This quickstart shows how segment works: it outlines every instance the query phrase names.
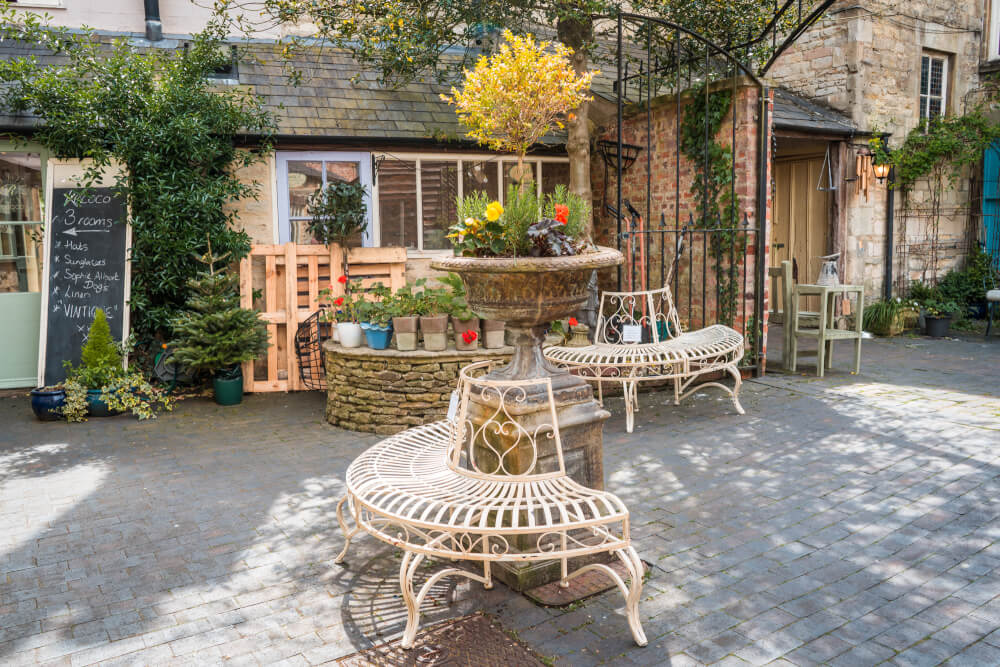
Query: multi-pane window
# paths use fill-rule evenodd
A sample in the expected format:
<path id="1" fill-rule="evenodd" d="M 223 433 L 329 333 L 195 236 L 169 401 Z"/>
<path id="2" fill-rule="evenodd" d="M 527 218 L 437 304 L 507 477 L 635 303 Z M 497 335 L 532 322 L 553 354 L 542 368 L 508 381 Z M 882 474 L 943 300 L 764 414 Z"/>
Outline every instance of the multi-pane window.
<path id="1" fill-rule="evenodd" d="M 42 242 L 42 199 L 41 160 L 38 154 L 18 152 L 0 152 L 0 293 L 13 292 L 40 292 L 43 247 Z"/>
<path id="2" fill-rule="evenodd" d="M 919 108 L 920 120 L 927 119 L 942 115 L 946 112 L 948 62 L 946 57 L 924 54 L 921 61 L 921 70 Z"/>
<path id="3" fill-rule="evenodd" d="M 440 153 L 415 156 L 388 155 L 377 160 L 377 187 L 379 244 L 383 246 L 400 246 L 419 251 L 449 250 L 448 228 L 456 222 L 456 198 L 480 191 L 485 192 L 489 198 L 502 201 L 506 188 L 514 183 L 510 173 L 516 162 L 488 157 L 452 157 Z M 542 193 L 549 193 L 558 185 L 569 185 L 569 165 L 565 158 L 535 158 L 526 161 L 533 183 L 540 184 Z"/>

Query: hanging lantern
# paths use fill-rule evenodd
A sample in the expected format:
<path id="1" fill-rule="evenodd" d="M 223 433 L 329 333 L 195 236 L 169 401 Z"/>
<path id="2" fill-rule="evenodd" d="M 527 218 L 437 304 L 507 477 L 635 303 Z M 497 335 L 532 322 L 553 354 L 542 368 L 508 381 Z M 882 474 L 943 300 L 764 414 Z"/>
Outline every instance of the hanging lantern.
<path id="1" fill-rule="evenodd" d="M 883 162 L 879 162 L 873 159 L 872 164 L 872 168 L 875 176 L 879 183 L 884 183 L 888 176 L 891 169 L 891 162 L 887 161 Z"/>

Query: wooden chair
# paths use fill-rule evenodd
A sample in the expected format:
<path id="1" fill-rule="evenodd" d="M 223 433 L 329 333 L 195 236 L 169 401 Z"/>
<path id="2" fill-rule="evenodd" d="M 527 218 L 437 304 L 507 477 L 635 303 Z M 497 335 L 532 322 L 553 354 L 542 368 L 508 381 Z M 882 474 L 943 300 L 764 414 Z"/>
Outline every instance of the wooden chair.
<path id="1" fill-rule="evenodd" d="M 413 647 L 419 623 L 420 607 L 429 590 L 445 576 L 464 576 L 492 589 L 492 562 L 561 561 L 561 586 L 586 571 L 601 570 L 611 578 L 625 597 L 627 619 L 636 644 L 646 646 L 638 608 L 645 567 L 631 544 L 628 509 L 615 494 L 586 488 L 567 476 L 550 378 L 504 381 L 472 376 L 489 368 L 489 361 L 462 368 L 459 383 L 460 399 L 457 418 L 410 429 L 374 445 L 355 460 L 347 471 L 347 493 L 337 506 L 337 516 L 347 541 L 335 562 L 343 562 L 352 538 L 361 530 L 404 551 L 400 572 L 400 584 L 408 618 L 401 646 Z M 481 563 L 482 574 L 454 567 L 438 571 L 416 591 L 412 580 L 421 562 L 427 557 Z M 594 562 L 568 573 L 568 559 L 603 552 L 615 554 L 625 566 L 628 583 L 606 564 Z M 514 417 L 539 395 L 549 404 L 538 426 L 526 427 Z M 539 446 L 543 440 L 555 447 L 555 463 L 544 470 L 539 461 Z M 356 527 L 350 529 L 342 511 L 346 503 Z"/>
<path id="2" fill-rule="evenodd" d="M 768 268 L 768 273 L 771 283 L 770 296 L 769 323 L 782 325 L 783 338 L 782 343 L 782 368 L 791 369 L 791 360 L 793 332 L 794 327 L 791 321 L 792 303 L 795 286 L 793 262 L 789 260 L 783 260 L 780 266 Z M 814 325 L 818 323 L 819 313 L 812 311 L 800 311 L 799 316 L 800 322 L 804 325 Z"/>

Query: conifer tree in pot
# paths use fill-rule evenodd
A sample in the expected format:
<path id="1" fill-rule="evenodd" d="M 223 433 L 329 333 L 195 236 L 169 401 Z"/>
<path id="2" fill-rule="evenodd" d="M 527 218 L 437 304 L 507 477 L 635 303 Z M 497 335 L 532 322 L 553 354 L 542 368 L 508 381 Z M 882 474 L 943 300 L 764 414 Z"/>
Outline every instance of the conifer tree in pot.
<path id="1" fill-rule="evenodd" d="M 229 254 L 214 256 L 209 242 L 205 255 L 195 257 L 206 267 L 187 284 L 191 293 L 187 302 L 187 309 L 172 321 L 174 360 L 190 370 L 212 373 L 216 402 L 222 405 L 233 405 L 242 401 L 242 374 L 240 364 L 251 361 L 265 354 L 268 348 L 268 331 L 257 311 L 239 307 L 238 275 L 227 269 L 223 263 Z"/>

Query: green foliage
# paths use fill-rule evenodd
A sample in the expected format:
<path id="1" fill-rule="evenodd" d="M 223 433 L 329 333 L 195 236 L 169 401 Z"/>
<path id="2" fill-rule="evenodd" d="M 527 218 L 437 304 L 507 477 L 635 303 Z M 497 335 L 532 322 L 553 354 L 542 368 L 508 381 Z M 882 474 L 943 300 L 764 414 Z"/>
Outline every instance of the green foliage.
<path id="1" fill-rule="evenodd" d="M 389 304 L 390 317 L 402 317 L 426 315 L 430 306 L 430 300 L 425 298 L 426 288 L 426 278 L 420 278 L 413 282 L 409 282 L 399 289 L 392 295 Z"/>
<path id="2" fill-rule="evenodd" d="M 104 44 L 98 36 L 47 27 L 34 16 L 0 4 L 0 31 L 5 38 L 62 55 L 59 59 L 42 62 L 30 54 L 0 61 L 0 107 L 13 113 L 32 112 L 44 121 L 31 137 L 61 157 L 85 157 L 94 160 L 84 182 L 92 183 L 116 162 L 126 167 L 115 173 L 116 183 L 127 202 L 133 227 L 131 305 L 133 330 L 147 338 L 165 332 L 184 304 L 187 283 L 198 271 L 189 256 L 205 252 L 207 237 L 220 253 L 228 253 L 235 261 L 249 253 L 250 239 L 239 227 L 233 202 L 257 196 L 258 183 L 241 183 L 235 171 L 255 163 L 271 148 L 269 138 L 275 127 L 273 116 L 264 110 L 262 100 L 246 89 L 214 87 L 207 76 L 231 60 L 225 27 L 214 23 L 194 38 L 187 49 L 137 49 L 126 36 Z M 235 148 L 235 138 L 245 134 L 264 136 L 259 154 Z"/>
<path id="3" fill-rule="evenodd" d="M 888 335 L 894 326 L 898 323 L 901 316 L 905 311 L 919 308 L 919 304 L 911 300 L 896 299 L 889 298 L 865 304 L 862 324 L 865 330 L 880 335 Z"/>
<path id="4" fill-rule="evenodd" d="M 170 344 L 174 349 L 173 358 L 175 362 L 194 371 L 215 372 L 229 370 L 241 363 L 251 361 L 265 354 L 268 348 L 268 334 L 266 324 L 261 320 L 257 311 L 239 307 L 238 275 L 225 269 L 216 269 L 216 265 L 227 260 L 227 254 L 215 255 L 210 242 L 205 255 L 195 257 L 204 267 L 188 284 L 190 296 L 187 303 L 187 308 L 170 322 L 175 337 Z"/>
<path id="5" fill-rule="evenodd" d="M 964 269 L 950 271 L 938 281 L 937 290 L 943 300 L 956 302 L 960 307 L 963 314 L 985 302 L 985 289 L 991 269 L 989 255 L 977 246 L 969 253 Z"/>
<path id="6" fill-rule="evenodd" d="M 102 391 L 101 398 L 112 411 L 129 412 L 140 420 L 155 418 L 157 409 L 172 410 L 176 400 L 160 388 L 152 386 L 142 374 L 134 370 L 130 370 L 116 379 L 114 386 L 106 388 Z"/>
<path id="7" fill-rule="evenodd" d="M 709 237 L 709 249 L 713 259 L 713 266 L 718 293 L 718 312 L 720 321 L 731 325 L 736 314 L 739 287 L 729 258 L 735 254 L 741 256 L 742 252 L 734 252 L 742 248 L 745 238 L 738 230 L 738 212 L 732 193 L 732 147 L 720 145 L 716 139 L 732 104 L 732 94 L 729 89 L 706 93 L 706 83 L 692 90 L 684 109 L 680 130 L 680 149 L 689 162 L 694 173 L 691 189 L 697 212 L 696 228 L 716 230 Z"/>
<path id="8" fill-rule="evenodd" d="M 981 104 L 964 115 L 937 116 L 931 119 L 922 120 L 907 136 L 902 146 L 887 155 L 895 168 L 895 187 L 905 191 L 911 190 L 918 180 L 926 177 L 945 178 L 952 187 L 956 184 L 964 168 L 978 165 L 985 150 L 1000 137 L 1000 125 L 990 120 L 987 115 L 989 108 Z"/>
<path id="9" fill-rule="evenodd" d="M 506 205 L 500 221 L 503 228 L 504 250 L 501 254 L 519 256 L 528 255 L 533 244 L 526 234 L 531 225 L 539 221 L 540 213 L 540 203 L 533 183 L 523 190 L 514 185 L 508 186 L 505 201 Z"/>
<path id="10" fill-rule="evenodd" d="M 554 219 L 556 215 L 556 205 L 568 207 L 568 219 L 564 229 L 565 233 L 570 237 L 576 239 L 582 239 L 586 234 L 587 226 L 591 211 L 591 205 L 582 197 L 569 191 L 565 185 L 557 185 L 552 192 L 545 197 L 544 217 Z"/>
<path id="11" fill-rule="evenodd" d="M 87 392 L 86 386 L 76 379 L 72 378 L 68 378 L 64 384 L 65 396 L 65 401 L 63 406 L 56 410 L 70 423 L 85 421 L 88 413 Z"/>
<path id="12" fill-rule="evenodd" d="M 917 303 L 922 304 L 930 300 L 938 299 L 940 295 L 939 291 L 934 287 L 922 282 L 918 280 L 914 280 L 911 284 L 909 291 L 909 298 Z"/>
<path id="13" fill-rule="evenodd" d="M 319 290 L 317 300 L 321 308 L 321 320 L 326 321 L 333 321 L 347 323 L 358 323 L 358 307 L 362 298 L 356 294 L 355 283 L 348 280 L 345 274 L 343 293 L 335 296 L 333 290 L 333 286 Z"/>
<path id="14" fill-rule="evenodd" d="M 440 296 L 440 302 L 442 310 L 458 320 L 469 320 L 477 317 L 471 310 L 466 299 L 466 290 L 461 277 L 457 274 L 449 272 L 446 276 L 437 278 L 446 288 Z"/>
<path id="15" fill-rule="evenodd" d="M 959 313 L 961 309 L 959 304 L 951 300 L 936 300 L 932 299 L 927 301 L 922 304 L 926 316 L 935 317 L 946 317 L 953 316 Z"/>
<path id="16" fill-rule="evenodd" d="M 82 370 L 93 371 L 106 375 L 122 369 L 122 358 L 115 344 L 103 309 L 98 308 L 95 312 L 94 319 L 90 326 L 87 339 L 81 350 L 81 358 Z M 98 388 L 108 382 L 101 382 L 99 378 L 93 385 L 88 385 L 88 388 Z"/>
<path id="17" fill-rule="evenodd" d="M 312 195 L 308 202 L 308 212 L 312 217 L 308 224 L 308 229 L 315 238 L 326 245 L 333 243 L 346 247 L 348 241 L 353 237 L 364 232 L 367 227 L 367 206 L 364 199 L 367 193 L 365 186 L 359 182 L 334 181 Z"/>
<path id="18" fill-rule="evenodd" d="M 390 303 L 392 296 L 391 290 L 381 282 L 376 282 L 366 293 L 367 298 L 360 299 L 357 303 L 357 312 L 359 321 L 382 327 L 388 326 L 392 317 L 390 307 Z"/>

